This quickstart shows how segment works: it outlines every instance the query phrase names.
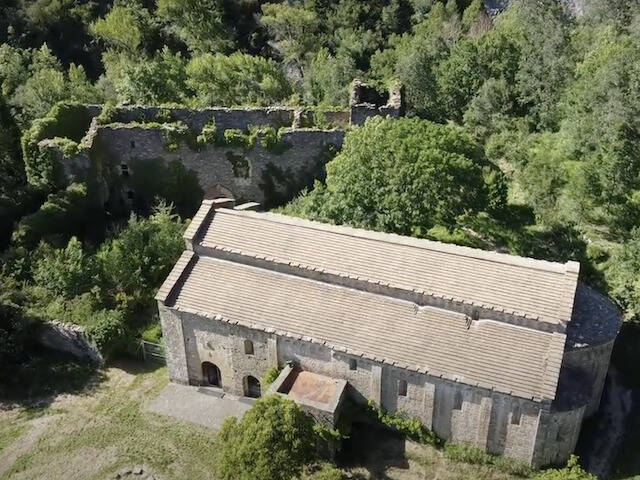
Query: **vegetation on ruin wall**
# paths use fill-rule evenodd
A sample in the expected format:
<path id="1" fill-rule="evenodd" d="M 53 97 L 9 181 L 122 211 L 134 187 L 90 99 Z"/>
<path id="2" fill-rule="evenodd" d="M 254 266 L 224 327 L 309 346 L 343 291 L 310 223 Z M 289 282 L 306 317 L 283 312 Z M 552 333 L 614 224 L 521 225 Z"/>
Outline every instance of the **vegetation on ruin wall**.
<path id="1" fill-rule="evenodd" d="M 90 122 L 90 118 L 85 107 L 79 104 L 67 103 L 58 103 L 50 110 L 47 116 L 33 122 L 32 126 L 24 132 L 21 142 L 25 168 L 29 183 L 46 191 L 52 191 L 64 185 L 60 164 L 57 159 L 56 149 L 60 151 L 65 158 L 69 158 L 77 152 L 78 144 L 87 131 Z M 46 147 L 40 148 L 38 144 L 43 139 L 53 139 Z"/>

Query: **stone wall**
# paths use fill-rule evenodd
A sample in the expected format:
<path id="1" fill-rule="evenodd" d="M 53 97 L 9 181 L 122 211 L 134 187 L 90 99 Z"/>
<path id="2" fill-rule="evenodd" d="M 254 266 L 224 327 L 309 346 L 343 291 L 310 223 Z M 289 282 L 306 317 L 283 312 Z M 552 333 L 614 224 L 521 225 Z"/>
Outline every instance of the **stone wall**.
<path id="1" fill-rule="evenodd" d="M 563 360 L 563 367 L 571 368 L 581 372 L 592 381 L 589 390 L 590 401 L 584 413 L 585 417 L 590 417 L 598 410 L 614 344 L 614 339 L 601 345 L 592 345 L 581 347 L 576 347 L 566 350 Z"/>
<path id="2" fill-rule="evenodd" d="M 573 450 L 581 425 L 584 407 L 562 412 L 554 411 L 553 405 L 535 402 L 402 369 L 330 349 L 322 343 L 309 342 L 217 321 L 213 319 L 183 312 L 168 312 L 161 307 L 165 342 L 169 350 L 168 365 L 171 379 L 183 382 L 186 369 L 188 384 L 202 384 L 201 362 L 212 362 L 220 369 L 223 389 L 237 395 L 244 395 L 244 380 L 249 374 L 260 380 L 269 367 L 293 362 L 304 370 L 348 381 L 350 398 L 359 403 L 371 398 L 383 409 L 390 412 L 402 412 L 409 416 L 418 418 L 443 439 L 469 444 L 490 452 L 523 460 L 539 466 L 566 459 Z M 172 344 L 180 330 L 177 324 L 181 324 L 185 347 Z M 246 354 L 244 350 L 245 339 L 253 343 L 253 354 Z M 546 442 L 539 443 L 542 436 Z"/>
<path id="3" fill-rule="evenodd" d="M 197 149 L 181 141 L 176 149 L 169 152 L 163 131 L 134 124 L 115 124 L 99 127 L 97 134 L 97 140 L 109 162 L 108 168 L 119 178 L 124 198 L 136 196 L 136 192 L 132 182 L 136 174 L 136 164 L 147 161 L 161 161 L 165 166 L 174 161 L 178 161 L 189 171 L 196 175 L 206 199 L 230 195 L 240 201 L 254 201 L 269 205 L 288 200 L 304 187 L 312 184 L 314 178 L 318 178 L 328 158 L 326 152 L 329 147 L 337 149 L 341 146 L 344 132 L 340 130 L 296 129 L 287 129 L 280 134 L 285 150 L 280 153 L 274 153 L 263 146 L 264 137 L 259 137 L 252 148 L 211 144 L 206 144 Z M 234 162 L 240 162 L 247 166 L 241 169 L 234 168 Z M 121 169 L 126 165 L 128 177 L 123 178 Z"/>
<path id="4" fill-rule="evenodd" d="M 38 342 L 46 347 L 51 349 L 68 353 L 82 360 L 97 363 L 103 363 L 103 358 L 95 344 L 91 342 L 85 333 L 83 328 L 76 325 L 66 324 L 55 321 L 51 321 L 42 325 L 36 334 Z"/>

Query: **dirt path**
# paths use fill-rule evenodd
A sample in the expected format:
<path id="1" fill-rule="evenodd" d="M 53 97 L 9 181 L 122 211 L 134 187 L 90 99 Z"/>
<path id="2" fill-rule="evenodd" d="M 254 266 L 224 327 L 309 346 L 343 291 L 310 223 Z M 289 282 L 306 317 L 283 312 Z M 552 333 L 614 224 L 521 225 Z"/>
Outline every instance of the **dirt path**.
<path id="1" fill-rule="evenodd" d="M 621 384 L 619 379 L 620 375 L 612 366 L 608 374 L 600 409 L 602 418 L 586 457 L 588 461 L 586 467 L 589 472 L 601 479 L 607 478 L 610 472 L 615 455 L 624 436 L 626 419 L 632 408 L 632 391 Z"/>

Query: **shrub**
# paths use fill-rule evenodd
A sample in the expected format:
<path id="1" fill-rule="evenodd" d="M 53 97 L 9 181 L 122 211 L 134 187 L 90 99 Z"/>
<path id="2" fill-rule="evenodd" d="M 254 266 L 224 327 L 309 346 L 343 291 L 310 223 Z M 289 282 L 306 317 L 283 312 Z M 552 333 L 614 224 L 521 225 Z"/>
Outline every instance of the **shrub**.
<path id="1" fill-rule="evenodd" d="M 249 149 L 253 147 L 255 140 L 255 136 L 250 135 L 245 133 L 238 129 L 226 129 L 223 135 L 224 139 L 224 143 L 228 146 L 235 147 L 243 147 L 241 148 Z"/>
<path id="2" fill-rule="evenodd" d="M 342 471 L 331 464 L 326 462 L 321 464 L 310 470 L 310 472 L 303 478 L 306 480 L 341 480 L 345 478 Z"/>
<path id="3" fill-rule="evenodd" d="M 198 145 L 215 144 L 218 140 L 216 123 L 214 118 L 212 118 L 204 125 L 200 134 L 197 138 Z"/>
<path id="4" fill-rule="evenodd" d="M 222 480 L 289 480 L 300 475 L 305 464 L 312 460 L 316 439 L 313 427 L 313 420 L 303 412 L 294 402 L 279 395 L 268 395 L 257 400 L 241 419 L 227 418 L 218 434 L 219 449 L 217 461 L 216 476 Z"/>
<path id="5" fill-rule="evenodd" d="M 87 196 L 87 190 L 86 185 L 73 183 L 61 192 L 49 195 L 45 203 L 34 213 L 23 218 L 17 225 L 11 240 L 18 246 L 22 246 L 33 249 L 41 239 L 52 241 L 56 240 L 64 245 L 69 237 L 75 234 L 79 234 L 93 219 L 89 212 L 90 206 Z"/>
<path id="6" fill-rule="evenodd" d="M 388 427 L 408 437 L 417 442 L 425 444 L 438 445 L 440 440 L 435 433 L 425 427 L 419 419 L 415 418 L 409 418 L 404 416 L 402 412 L 389 413 L 384 411 L 378 407 L 371 399 L 367 404 L 366 409 L 367 413 L 376 417 L 382 423 Z"/>
<path id="7" fill-rule="evenodd" d="M 96 345 L 102 354 L 107 356 L 116 352 L 123 348 L 126 337 L 125 333 L 126 329 L 123 316 L 123 312 L 118 310 L 101 310 L 93 313 L 91 321 L 86 327 L 86 332 L 88 336 Z"/>
<path id="8" fill-rule="evenodd" d="M 577 456 L 572 455 L 568 461 L 566 467 L 559 469 L 549 469 L 544 471 L 533 477 L 533 480 L 597 480 L 596 477 L 588 473 L 580 467 Z"/>
<path id="9" fill-rule="evenodd" d="M 261 382 L 265 389 L 273 383 L 277 378 L 282 370 L 282 369 L 277 366 L 271 366 L 266 372 Z"/>
<path id="10" fill-rule="evenodd" d="M 274 154 L 279 155 L 283 153 L 291 147 L 291 145 L 281 140 L 280 131 L 276 131 L 275 127 L 269 126 L 261 128 L 258 132 L 261 136 L 261 143 L 262 147 Z"/>
<path id="11" fill-rule="evenodd" d="M 23 155 L 28 181 L 35 186 L 51 190 L 61 186 L 60 169 L 55 158 L 48 149 L 41 150 L 37 144 L 42 140 L 48 138 L 52 139 L 56 137 L 67 139 L 77 143 L 81 140 L 89 126 L 90 118 L 85 106 L 75 103 L 57 103 L 45 117 L 34 121 L 31 127 L 24 132 L 21 141 Z M 66 141 L 64 150 L 68 153 L 70 144 Z"/>
<path id="12" fill-rule="evenodd" d="M 103 125 L 113 123 L 116 119 L 117 113 L 117 109 L 113 103 L 108 101 L 102 107 L 100 114 L 96 118 L 97 123 Z"/>

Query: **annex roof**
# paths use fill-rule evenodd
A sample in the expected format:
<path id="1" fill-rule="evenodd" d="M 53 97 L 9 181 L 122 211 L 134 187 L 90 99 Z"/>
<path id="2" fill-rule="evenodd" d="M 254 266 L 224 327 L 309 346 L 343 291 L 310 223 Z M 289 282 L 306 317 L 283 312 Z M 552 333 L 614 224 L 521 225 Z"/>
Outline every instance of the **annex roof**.
<path id="1" fill-rule="evenodd" d="M 430 375 L 538 401 L 554 399 L 564 348 L 565 334 L 545 332 L 493 320 L 471 320 L 463 314 L 433 307 L 420 307 L 412 302 L 217 258 L 203 257 L 187 250 L 156 297 L 170 308 L 283 336 L 321 344 L 338 351 Z"/>
<path id="2" fill-rule="evenodd" d="M 259 258 L 274 264 L 282 264 L 302 270 L 314 270 L 427 295 L 552 324 L 563 325 L 570 322 L 580 266 L 577 262 L 557 263 L 520 257 L 402 236 L 314 222 L 271 213 L 261 213 L 222 208 L 214 209 L 203 204 L 204 210 L 211 209 L 206 222 L 197 223 L 197 216 L 205 217 L 201 210 L 192 223 L 193 242 L 204 249 L 231 252 L 242 256 Z M 194 233 L 201 224 L 199 235 Z"/>

